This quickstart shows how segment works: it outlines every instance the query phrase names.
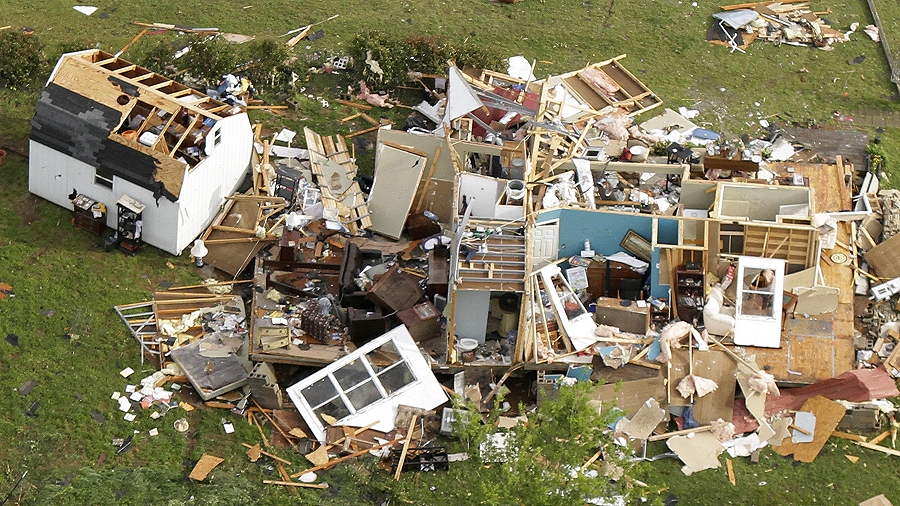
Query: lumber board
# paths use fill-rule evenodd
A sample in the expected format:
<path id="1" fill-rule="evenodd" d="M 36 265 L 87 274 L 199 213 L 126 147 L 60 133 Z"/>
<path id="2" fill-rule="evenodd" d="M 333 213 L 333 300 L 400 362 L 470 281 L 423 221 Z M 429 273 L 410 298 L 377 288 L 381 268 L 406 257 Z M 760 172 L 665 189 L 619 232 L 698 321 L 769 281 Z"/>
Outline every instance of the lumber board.
<path id="1" fill-rule="evenodd" d="M 317 179 L 321 192 L 323 205 L 330 209 L 346 209 L 347 217 L 342 216 L 342 222 L 352 234 L 356 235 L 362 230 L 369 228 L 372 224 L 368 208 L 358 182 L 354 181 L 342 196 L 333 195 L 324 180 L 323 165 L 330 160 L 344 167 L 346 177 L 352 181 L 356 176 L 357 168 L 350 156 L 344 137 L 340 136 L 324 137 L 308 128 L 304 128 L 304 133 L 309 151 L 313 174 Z"/>

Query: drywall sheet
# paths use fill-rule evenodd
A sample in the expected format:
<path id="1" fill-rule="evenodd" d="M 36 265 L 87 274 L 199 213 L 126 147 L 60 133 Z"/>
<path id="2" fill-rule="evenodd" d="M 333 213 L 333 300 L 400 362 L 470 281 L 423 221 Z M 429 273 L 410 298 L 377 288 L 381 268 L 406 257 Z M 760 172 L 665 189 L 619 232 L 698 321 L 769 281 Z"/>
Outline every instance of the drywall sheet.
<path id="1" fill-rule="evenodd" d="M 658 402 L 654 399 L 650 397 L 639 409 L 632 419 L 624 418 L 618 423 L 618 428 L 630 437 L 636 439 L 647 439 L 655 428 L 664 420 L 668 418 L 668 411 L 661 408 Z"/>
<path id="2" fill-rule="evenodd" d="M 427 161 L 427 157 L 383 144 L 379 144 L 373 185 L 367 203 L 372 223 L 370 230 L 394 239 L 399 239 L 401 235 Z"/>
<path id="3" fill-rule="evenodd" d="M 744 184 L 738 185 L 720 184 L 717 199 L 719 203 L 716 215 L 720 217 L 746 218 L 756 221 L 766 221 L 775 222 L 780 206 L 803 204 L 810 205 L 810 192 L 808 188 L 792 187 L 780 187 L 760 185 Z"/>
<path id="4" fill-rule="evenodd" d="M 490 291 L 457 290 L 456 294 L 455 309 L 455 332 L 458 337 L 475 339 L 484 344 L 489 313 L 490 301 Z"/>
<path id="5" fill-rule="evenodd" d="M 687 475 L 707 469 L 720 468 L 718 457 L 725 449 L 721 443 L 712 432 L 696 432 L 683 436 L 674 436 L 667 440 L 667 446 L 686 464 L 682 468 L 682 472 Z"/>

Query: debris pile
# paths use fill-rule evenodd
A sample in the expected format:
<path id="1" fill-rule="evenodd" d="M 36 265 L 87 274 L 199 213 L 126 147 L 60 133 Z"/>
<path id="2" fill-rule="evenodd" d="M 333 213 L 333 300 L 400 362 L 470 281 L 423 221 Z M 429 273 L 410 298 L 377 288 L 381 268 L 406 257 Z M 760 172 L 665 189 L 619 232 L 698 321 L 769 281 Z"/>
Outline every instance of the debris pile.
<path id="1" fill-rule="evenodd" d="M 831 50 L 833 42 L 845 42 L 849 40 L 849 35 L 857 28 L 858 22 L 845 33 L 834 29 L 829 22 L 819 16 L 832 12 L 813 12 L 808 2 L 759 2 L 721 7 L 722 11 L 712 15 L 713 20 L 707 33 L 707 40 L 728 46 L 743 53 L 747 46 L 755 40 L 764 40 L 779 45 L 813 46 L 825 50 Z"/>
<path id="2" fill-rule="evenodd" d="M 805 463 L 814 459 L 848 414 L 841 400 L 892 413 L 896 408 L 878 400 L 900 395 L 890 375 L 900 375 L 896 314 L 890 304 L 900 290 L 900 267 L 893 256 L 899 219 L 896 193 L 878 191 L 878 180 L 854 154 L 829 156 L 797 135 L 760 118 L 763 138 L 727 139 L 690 121 L 699 113 L 681 107 L 635 125 L 634 116 L 661 107 L 663 100 L 626 69 L 621 56 L 541 80 L 514 67 L 507 73 L 449 67 L 445 77 L 411 73 L 428 93 L 399 129 L 359 112 L 353 115 L 375 124 L 347 135 L 324 136 L 304 128 L 305 148 L 291 147 L 296 132 L 255 129 L 250 163 L 252 188 L 229 196 L 192 251 L 200 274 L 232 280 L 155 291 L 152 300 L 115 308 L 158 373 L 119 403 L 125 413 L 139 405 L 162 416 L 175 402 L 161 384 L 180 375 L 207 406 L 230 409 L 258 427 L 264 442 L 300 449 L 313 466 L 271 483 L 290 487 L 313 485 L 319 471 L 378 449 L 399 478 L 405 470 L 445 470 L 452 460 L 441 445 L 429 444 L 449 418 L 482 415 L 495 399 L 518 396 L 535 404 L 567 385 L 602 380 L 595 401 L 616 401 L 623 414 L 614 431 L 623 448 L 639 448 L 647 460 L 648 443 L 661 440 L 684 462 L 686 475 L 719 466 L 719 455 L 754 457 L 765 445 Z M 723 31 L 754 27 L 755 37 L 825 46 L 843 38 L 800 4 L 761 4 L 717 18 Z M 361 83 L 359 92 L 333 102 L 360 111 L 399 105 Z M 361 177 L 352 138 L 372 133 L 375 160 L 372 180 Z M 851 318 L 854 294 L 874 297 L 857 340 Z M 521 413 L 506 400 L 504 425 L 517 426 Z M 471 401 L 477 408 L 462 412 L 448 403 L 451 397 Z M 208 458 L 195 469 L 200 480 L 219 462 Z M 287 466 L 258 446 L 249 445 L 250 460 L 267 456 Z M 196 141 L 214 150 L 216 129 Z M 165 143 L 177 153 L 182 136 Z M 804 389 L 780 389 L 784 383 L 809 385 Z M 533 375 L 538 396 L 526 387 Z M 202 125 L 199 112 L 187 125 Z"/>

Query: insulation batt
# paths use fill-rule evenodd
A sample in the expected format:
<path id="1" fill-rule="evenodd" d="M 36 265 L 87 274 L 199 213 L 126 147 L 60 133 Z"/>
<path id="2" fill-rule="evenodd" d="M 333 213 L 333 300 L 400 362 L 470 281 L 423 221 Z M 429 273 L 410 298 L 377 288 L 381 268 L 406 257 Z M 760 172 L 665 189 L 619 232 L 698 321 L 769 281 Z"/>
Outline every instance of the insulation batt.
<path id="1" fill-rule="evenodd" d="M 716 390 L 719 386 L 712 380 L 694 375 L 686 375 L 679 383 L 676 388 L 676 389 L 685 399 L 696 393 L 697 397 L 701 397 Z"/>
<path id="2" fill-rule="evenodd" d="M 659 356 L 655 359 L 659 362 L 666 363 L 671 359 L 671 347 L 680 348 L 680 340 L 690 332 L 692 326 L 689 322 L 679 321 L 670 324 L 664 327 L 661 332 L 660 342 L 661 350 Z"/>
<path id="3" fill-rule="evenodd" d="M 763 371 L 758 371 L 748 378 L 748 384 L 751 389 L 756 392 L 768 394 L 772 394 L 778 396 L 780 394 L 773 375 L 767 373 Z"/>

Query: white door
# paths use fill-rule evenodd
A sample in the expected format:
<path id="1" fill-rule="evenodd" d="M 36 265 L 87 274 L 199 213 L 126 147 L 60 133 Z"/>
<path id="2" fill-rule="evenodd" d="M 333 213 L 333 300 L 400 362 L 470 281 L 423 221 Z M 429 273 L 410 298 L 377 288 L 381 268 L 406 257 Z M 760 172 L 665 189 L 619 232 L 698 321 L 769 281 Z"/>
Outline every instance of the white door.
<path id="1" fill-rule="evenodd" d="M 780 348 L 782 318 L 783 292 L 785 261 L 781 259 L 739 256 L 736 280 L 736 306 L 734 340 L 735 345 Z"/>
<path id="2" fill-rule="evenodd" d="M 546 265 L 556 260 L 558 256 L 559 240 L 559 220 L 552 220 L 543 223 L 539 223 L 534 227 L 532 237 L 532 257 L 533 269 L 537 270 Z"/>

